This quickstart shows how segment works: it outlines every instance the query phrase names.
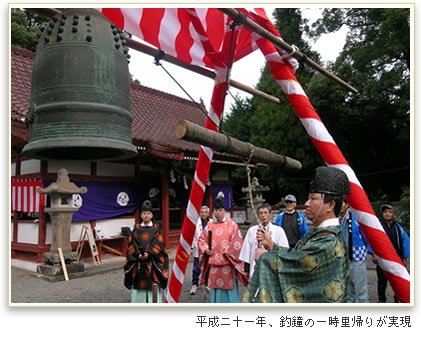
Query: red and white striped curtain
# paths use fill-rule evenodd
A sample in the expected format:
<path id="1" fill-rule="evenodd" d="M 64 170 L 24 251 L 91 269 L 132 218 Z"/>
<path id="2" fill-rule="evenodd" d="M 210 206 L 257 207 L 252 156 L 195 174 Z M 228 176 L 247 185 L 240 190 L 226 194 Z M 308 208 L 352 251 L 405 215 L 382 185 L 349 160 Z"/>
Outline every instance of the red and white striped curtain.
<path id="1" fill-rule="evenodd" d="M 46 199 L 44 194 L 37 193 L 37 187 L 43 187 L 41 180 L 11 180 L 11 211 L 42 213 L 44 212 L 45 202 Z"/>

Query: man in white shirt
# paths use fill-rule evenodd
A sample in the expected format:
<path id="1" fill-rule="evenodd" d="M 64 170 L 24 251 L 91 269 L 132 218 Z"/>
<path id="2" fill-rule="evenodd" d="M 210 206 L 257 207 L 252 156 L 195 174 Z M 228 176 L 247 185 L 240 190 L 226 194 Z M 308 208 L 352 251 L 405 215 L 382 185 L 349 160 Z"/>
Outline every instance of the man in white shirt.
<path id="1" fill-rule="evenodd" d="M 192 274 L 192 287 L 190 291 L 190 295 L 196 295 L 197 289 L 199 283 L 199 279 L 201 272 L 199 261 L 199 252 L 197 242 L 199 237 L 201 233 L 205 228 L 209 220 L 210 214 L 210 209 L 206 206 L 202 206 L 200 210 L 200 216 L 196 225 L 196 230 L 192 245 L 193 247 L 193 254 L 194 260 Z"/>
<path id="2" fill-rule="evenodd" d="M 240 255 L 240 259 L 245 262 L 245 268 L 251 278 L 254 271 L 255 261 L 255 253 L 259 243 L 256 237 L 258 231 L 269 234 L 273 241 L 279 247 L 289 247 L 288 240 L 283 228 L 275 225 L 271 223 L 272 211 L 271 206 L 266 203 L 258 207 L 257 214 L 260 224 L 253 226 L 249 228 L 245 237 Z"/>

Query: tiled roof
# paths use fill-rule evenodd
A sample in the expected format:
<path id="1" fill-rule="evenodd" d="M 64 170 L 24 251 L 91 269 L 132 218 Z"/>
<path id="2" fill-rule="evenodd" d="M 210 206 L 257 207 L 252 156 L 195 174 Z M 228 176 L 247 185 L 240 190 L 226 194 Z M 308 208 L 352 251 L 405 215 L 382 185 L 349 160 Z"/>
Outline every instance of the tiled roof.
<path id="1" fill-rule="evenodd" d="M 200 125 L 204 126 L 206 118 L 204 113 L 192 102 L 160 91 L 139 85 L 131 84 L 131 109 L 133 117 L 132 128 L 132 135 L 135 141 L 148 143 L 159 149 L 158 144 L 162 150 L 174 148 L 180 149 L 184 151 L 199 151 L 199 145 L 177 139 L 174 134 L 175 125 L 178 120 L 184 119 Z"/>
<path id="2" fill-rule="evenodd" d="M 23 122 L 29 106 L 31 83 L 32 66 L 33 60 L 33 55 L 30 51 L 20 48 L 11 46 L 11 68 L 10 72 L 11 98 L 11 116 L 13 120 L 17 120 Z"/>
<path id="3" fill-rule="evenodd" d="M 131 88 L 131 109 L 133 118 L 132 127 L 132 138 L 134 143 L 140 145 L 144 145 L 154 152 L 162 152 L 167 158 L 170 153 L 177 154 L 181 152 L 188 152 L 197 153 L 199 150 L 199 145 L 180 140 L 175 138 L 174 131 L 175 124 L 177 120 L 184 119 L 203 126 L 205 122 L 205 115 L 193 102 L 153 89 L 132 83 Z M 29 105 L 31 82 L 33 55 L 30 51 L 16 47 L 11 47 L 11 112 L 12 120 L 17 120 L 21 121 L 25 118 Z"/>

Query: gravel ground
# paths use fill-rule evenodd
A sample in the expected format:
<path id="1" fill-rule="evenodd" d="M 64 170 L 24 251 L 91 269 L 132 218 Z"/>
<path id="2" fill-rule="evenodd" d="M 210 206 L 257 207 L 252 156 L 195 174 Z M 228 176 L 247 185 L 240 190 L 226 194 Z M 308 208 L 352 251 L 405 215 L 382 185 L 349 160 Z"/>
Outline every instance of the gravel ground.
<path id="1" fill-rule="evenodd" d="M 130 291 L 123 286 L 123 273 L 122 269 L 117 269 L 85 277 L 71 279 L 68 281 L 63 281 L 51 282 L 39 277 L 35 273 L 15 267 L 11 267 L 10 282 L 10 305 L 17 303 L 23 303 L 27 304 L 38 303 L 130 303 Z M 196 295 L 192 296 L 189 292 L 191 287 L 192 258 L 191 257 L 186 273 L 185 280 L 179 302 L 182 303 L 209 303 L 209 296 L 204 287 L 199 287 Z M 369 299 L 371 303 L 377 303 L 376 274 L 375 269 L 367 269 L 368 277 Z M 392 289 L 388 285 L 387 292 L 387 302 L 394 302 Z M 244 287 L 240 286 L 240 293 L 244 294 Z M 170 267 L 172 267 L 172 261 L 170 261 Z"/>

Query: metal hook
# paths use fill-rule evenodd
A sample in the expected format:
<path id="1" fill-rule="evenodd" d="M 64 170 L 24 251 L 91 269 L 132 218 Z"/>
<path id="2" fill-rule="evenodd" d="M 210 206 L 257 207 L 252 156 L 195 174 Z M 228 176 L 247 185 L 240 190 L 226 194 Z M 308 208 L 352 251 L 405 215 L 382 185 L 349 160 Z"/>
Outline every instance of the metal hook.
<path id="1" fill-rule="evenodd" d="M 155 64 L 159 66 L 160 64 L 161 66 L 160 60 L 166 55 L 164 51 L 163 50 L 159 50 L 159 52 L 157 56 L 155 56 Z"/>

